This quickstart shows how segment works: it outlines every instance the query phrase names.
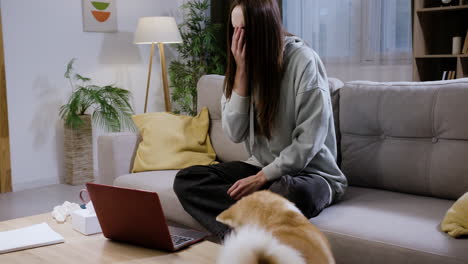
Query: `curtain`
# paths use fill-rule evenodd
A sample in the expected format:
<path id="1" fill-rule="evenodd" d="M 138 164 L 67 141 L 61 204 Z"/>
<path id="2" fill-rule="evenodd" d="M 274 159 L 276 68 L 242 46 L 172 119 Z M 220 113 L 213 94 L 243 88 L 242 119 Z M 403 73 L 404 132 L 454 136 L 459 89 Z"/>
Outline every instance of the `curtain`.
<path id="1" fill-rule="evenodd" d="M 326 66 L 328 73 L 346 81 L 358 79 L 365 79 L 377 81 L 388 81 L 411 80 L 412 43 L 411 22 L 411 0 L 283 0 L 283 22 L 286 30 L 304 39 L 319 55 Z"/>

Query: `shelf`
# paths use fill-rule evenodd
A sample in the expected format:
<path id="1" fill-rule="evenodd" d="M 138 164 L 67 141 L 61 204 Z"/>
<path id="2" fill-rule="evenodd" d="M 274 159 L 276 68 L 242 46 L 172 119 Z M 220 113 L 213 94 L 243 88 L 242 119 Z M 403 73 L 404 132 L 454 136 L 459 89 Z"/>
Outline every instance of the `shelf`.
<path id="1" fill-rule="evenodd" d="M 426 57 L 422 58 L 415 58 L 415 64 L 417 71 L 419 77 L 421 81 L 428 81 L 441 80 L 443 71 L 450 71 L 457 70 L 457 57 Z"/>
<path id="2" fill-rule="evenodd" d="M 461 5 L 457 6 L 453 6 L 441 7 L 421 8 L 416 10 L 417 13 L 425 13 L 436 12 L 451 11 L 464 10 L 468 10 L 468 5 Z"/>
<path id="3" fill-rule="evenodd" d="M 468 0 L 452 0 L 450 5 L 441 6 L 441 0 L 414 0 L 413 23 L 413 79 L 416 81 L 422 81 L 441 80 L 443 71 L 456 71 L 458 78 L 468 77 L 468 54 L 464 54 L 452 55 L 452 43 L 453 37 L 458 36 L 462 37 L 462 47 L 467 33 L 468 25 Z"/>
<path id="4" fill-rule="evenodd" d="M 444 4 L 443 4 L 441 0 L 417 0 L 416 7 L 419 8 L 431 8 L 444 7 L 459 6 L 464 4 L 463 0 L 451 0 L 450 3 Z"/>
<path id="5" fill-rule="evenodd" d="M 446 54 L 448 55 L 440 54 L 441 55 L 437 54 L 433 54 L 435 55 L 426 55 L 416 56 L 414 57 L 418 59 L 431 58 L 456 58 L 460 55 L 456 55 Z"/>
<path id="6" fill-rule="evenodd" d="M 429 55 L 425 55 L 417 56 L 413 57 L 417 59 L 432 58 L 451 58 L 464 57 L 468 57 L 468 54 L 460 54 L 456 55 L 448 54 L 431 54 Z"/>
<path id="7" fill-rule="evenodd" d="M 421 14 L 416 18 L 418 21 L 420 26 L 419 37 L 416 41 L 416 45 L 420 45 L 423 49 L 415 54 L 420 54 L 451 55 L 452 51 L 452 40 L 454 36 L 458 36 L 462 37 L 462 41 L 463 43 L 468 27 L 468 8 L 461 12 L 439 12 L 436 14 L 429 15 L 425 14 Z"/>
<path id="8" fill-rule="evenodd" d="M 468 77 L 468 59 L 468 55 L 465 55 L 460 61 L 461 70 L 458 72 L 460 72 L 462 76 L 459 77 L 465 78 Z M 466 57 L 467 59 L 465 59 Z"/>

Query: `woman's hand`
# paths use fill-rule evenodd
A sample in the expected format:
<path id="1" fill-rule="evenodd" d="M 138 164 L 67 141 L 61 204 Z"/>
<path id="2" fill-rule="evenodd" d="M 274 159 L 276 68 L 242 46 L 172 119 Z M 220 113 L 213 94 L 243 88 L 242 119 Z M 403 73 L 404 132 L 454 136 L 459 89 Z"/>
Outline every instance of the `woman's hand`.
<path id="1" fill-rule="evenodd" d="M 236 27 L 234 30 L 234 34 L 232 40 L 231 49 L 231 53 L 232 51 L 237 66 L 237 70 L 240 71 L 245 71 L 245 48 L 246 46 L 244 38 L 245 31 L 244 29 L 240 27 Z"/>
<path id="2" fill-rule="evenodd" d="M 232 39 L 231 50 L 236 63 L 236 73 L 234 85 L 233 90 L 241 96 L 248 96 L 247 85 L 247 81 L 245 59 L 245 53 L 246 47 L 244 33 L 245 35 L 245 30 L 240 27 L 234 27 L 234 34 Z"/>
<path id="3" fill-rule="evenodd" d="M 262 170 L 255 175 L 239 180 L 233 185 L 231 187 L 227 192 L 233 199 L 238 200 L 247 195 L 259 190 L 267 181 L 267 179 L 264 174 Z"/>

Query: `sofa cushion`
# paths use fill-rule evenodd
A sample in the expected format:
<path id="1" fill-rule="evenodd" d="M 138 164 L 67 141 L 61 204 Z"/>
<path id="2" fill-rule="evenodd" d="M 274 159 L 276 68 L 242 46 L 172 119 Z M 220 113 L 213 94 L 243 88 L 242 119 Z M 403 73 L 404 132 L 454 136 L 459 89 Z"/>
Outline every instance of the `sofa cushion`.
<path id="1" fill-rule="evenodd" d="M 467 192 L 455 202 L 452 206 L 447 212 L 441 224 L 441 230 L 448 233 L 449 235 L 453 237 L 468 236 L 468 192 Z"/>
<path id="2" fill-rule="evenodd" d="M 182 225 L 202 231 L 207 231 L 202 226 L 187 213 L 186 213 L 173 190 L 173 184 L 175 176 L 179 170 L 164 170 L 162 171 L 153 171 L 130 174 L 121 176 L 115 179 L 114 186 L 151 191 L 158 193 L 166 219 Z"/>
<path id="3" fill-rule="evenodd" d="M 356 187 L 349 187 L 342 201 L 324 210 L 319 216 L 312 218 L 311 222 L 317 225 L 329 238 L 337 263 L 463 263 L 468 259 L 468 239 L 455 239 L 440 231 L 440 222 L 454 201 L 379 190 Z"/>
<path id="4" fill-rule="evenodd" d="M 131 116 L 143 139 L 139 146 L 134 160 L 133 173 L 137 172 L 161 170 L 172 170 L 181 169 L 196 165 L 206 165 L 217 164 L 215 152 L 211 144 L 209 133 L 209 117 L 208 108 L 204 107 L 196 116 L 179 115 L 165 112 L 148 113 Z"/>
<path id="5" fill-rule="evenodd" d="M 468 190 L 468 164 L 465 160 L 468 155 L 468 123 L 465 118 L 468 111 L 468 78 L 452 81 L 405 83 L 380 83 L 359 81 L 347 83 L 340 91 L 340 122 L 342 162 L 341 167 L 348 179 L 350 185 L 383 189 L 455 200 Z"/>

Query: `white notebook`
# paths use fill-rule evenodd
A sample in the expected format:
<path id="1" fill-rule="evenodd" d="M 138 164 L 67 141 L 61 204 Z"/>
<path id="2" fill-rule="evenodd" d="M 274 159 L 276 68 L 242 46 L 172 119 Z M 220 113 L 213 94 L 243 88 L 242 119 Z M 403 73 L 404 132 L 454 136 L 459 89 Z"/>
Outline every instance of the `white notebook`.
<path id="1" fill-rule="evenodd" d="M 8 231 L 0 232 L 0 254 L 14 251 L 43 246 L 60 243 L 64 243 L 64 238 L 59 234 L 51 229 L 47 223 L 42 223 L 18 229 Z"/>

